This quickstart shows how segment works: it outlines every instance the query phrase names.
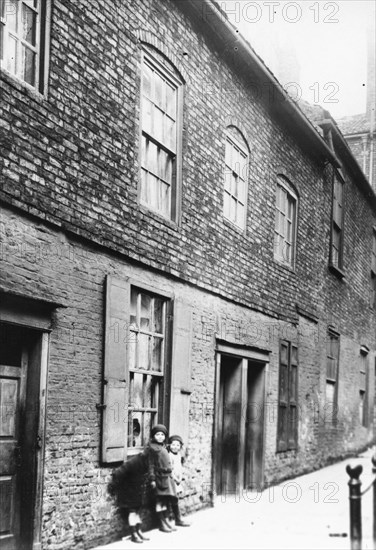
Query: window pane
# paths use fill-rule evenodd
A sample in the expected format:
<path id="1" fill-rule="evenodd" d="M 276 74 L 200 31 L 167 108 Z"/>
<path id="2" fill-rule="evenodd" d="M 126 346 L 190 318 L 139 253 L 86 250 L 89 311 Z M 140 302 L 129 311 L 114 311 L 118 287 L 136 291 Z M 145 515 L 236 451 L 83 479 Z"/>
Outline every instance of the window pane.
<path id="1" fill-rule="evenodd" d="M 144 413 L 144 417 L 143 436 L 143 445 L 145 445 L 150 438 L 151 429 L 154 424 L 155 424 L 156 418 L 156 414 L 154 413 Z"/>
<path id="2" fill-rule="evenodd" d="M 164 134 L 165 133 L 164 126 L 165 118 L 163 113 L 158 107 L 154 107 L 153 110 L 152 131 L 153 137 L 161 143 L 165 143 Z"/>
<path id="3" fill-rule="evenodd" d="M 151 134 L 152 128 L 152 105 L 150 101 L 146 98 L 144 96 L 142 99 L 142 108 L 141 106 L 142 114 L 142 129 L 146 132 L 150 134 Z"/>
<path id="4" fill-rule="evenodd" d="M 165 151 L 161 150 L 159 152 L 159 160 L 158 165 L 159 163 L 158 172 L 158 176 L 165 181 L 169 183 L 171 183 L 172 179 L 172 159 Z"/>
<path id="5" fill-rule="evenodd" d="M 148 375 L 144 377 L 144 407 L 149 407 L 147 408 L 153 407 L 154 399 L 153 393 L 155 390 L 155 384 L 153 380 L 153 376 Z"/>
<path id="6" fill-rule="evenodd" d="M 141 294 L 141 308 L 140 325 L 140 329 L 143 330 L 150 330 L 151 328 L 151 297 L 145 294 Z"/>
<path id="7" fill-rule="evenodd" d="M 174 88 L 169 84 L 167 82 L 166 87 L 166 112 L 169 116 L 175 120 L 176 120 L 176 111 L 177 97 L 177 93 L 176 88 Z"/>
<path id="8" fill-rule="evenodd" d="M 153 328 L 155 332 L 162 333 L 163 327 L 163 302 L 160 298 L 155 298 L 154 301 L 154 326 Z"/>
<path id="9" fill-rule="evenodd" d="M 17 21 L 17 17 L 18 1 L 16 0 L 9 0 L 6 2 L 4 2 L 5 7 L 4 10 L 4 14 L 7 28 L 11 32 L 17 33 L 18 28 Z"/>
<path id="10" fill-rule="evenodd" d="M 160 183 L 160 205 L 159 205 L 161 213 L 167 216 L 169 216 L 170 212 L 170 186 L 161 182 Z"/>
<path id="11" fill-rule="evenodd" d="M 135 411 L 130 411 L 128 418 L 128 447 L 142 446 L 142 421 L 143 413 Z"/>
<path id="12" fill-rule="evenodd" d="M 176 126 L 175 121 L 166 116 L 164 116 L 164 142 L 169 149 L 174 152 L 176 151 Z"/>
<path id="13" fill-rule="evenodd" d="M 132 288 L 131 292 L 130 309 L 130 324 L 136 326 L 137 321 L 136 317 L 137 313 L 137 296 L 138 292 Z"/>
<path id="14" fill-rule="evenodd" d="M 143 95 L 147 96 L 149 98 L 153 97 L 152 96 L 152 83 L 153 73 L 150 67 L 145 63 L 143 65 L 142 85 L 142 89 Z"/>
<path id="15" fill-rule="evenodd" d="M 23 4 L 22 19 L 22 38 L 29 43 L 35 46 L 36 42 L 36 13 L 31 9 Z"/>
<path id="16" fill-rule="evenodd" d="M 23 58 L 24 74 L 23 78 L 28 84 L 35 85 L 35 63 L 36 55 L 33 51 L 28 48 L 23 47 Z"/>
<path id="17" fill-rule="evenodd" d="M 159 106 L 162 111 L 165 111 L 165 105 L 164 96 L 165 98 L 164 89 L 164 84 L 160 76 L 156 73 L 154 73 L 154 89 L 155 93 L 154 96 L 154 100 L 155 104 Z"/>
<path id="18" fill-rule="evenodd" d="M 291 263 L 292 259 L 291 252 L 291 245 L 287 242 L 285 242 L 284 245 L 283 254 L 283 258 L 285 262 Z"/>
<path id="19" fill-rule="evenodd" d="M 130 401 L 129 405 L 135 408 L 139 408 L 143 406 L 143 375 L 138 373 L 133 373 L 132 375 L 131 382 Z"/>
<path id="20" fill-rule="evenodd" d="M 149 173 L 148 180 L 148 204 L 154 208 L 154 209 L 159 210 L 159 180 L 154 176 L 150 174 Z"/>
<path id="21" fill-rule="evenodd" d="M 160 338 L 154 337 L 152 340 L 152 369 L 157 371 L 162 372 L 162 348 L 163 340 Z"/>
<path id="22" fill-rule="evenodd" d="M 240 226 L 244 226 L 245 218 L 245 208 L 242 204 L 238 203 L 237 208 L 237 216 L 236 223 Z"/>
<path id="23" fill-rule="evenodd" d="M 7 45 L 7 50 L 6 69 L 13 74 L 17 74 L 17 42 L 14 38 L 9 36 L 8 38 Z"/>
<path id="24" fill-rule="evenodd" d="M 133 370 L 137 368 L 137 359 L 136 355 L 137 351 L 137 343 L 136 339 L 137 335 L 136 333 L 131 333 L 130 336 L 128 344 L 128 350 L 129 370 Z"/>
<path id="25" fill-rule="evenodd" d="M 137 366 L 140 370 L 141 369 L 147 370 L 149 367 L 149 343 L 150 337 L 147 335 L 139 333 L 138 346 L 138 356 L 139 362 Z"/>

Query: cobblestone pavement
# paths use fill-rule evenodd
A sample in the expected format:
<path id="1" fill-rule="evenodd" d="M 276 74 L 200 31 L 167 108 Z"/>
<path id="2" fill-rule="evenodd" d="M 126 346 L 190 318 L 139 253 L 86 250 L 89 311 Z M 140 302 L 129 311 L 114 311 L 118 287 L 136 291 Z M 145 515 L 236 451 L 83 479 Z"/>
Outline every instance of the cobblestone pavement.
<path id="1" fill-rule="evenodd" d="M 125 550 L 136 547 L 144 549 L 162 550 L 219 549 L 262 549 L 267 550 L 300 549 L 313 550 L 318 549 L 349 550 L 351 546 L 349 536 L 349 497 L 347 464 L 355 465 L 362 464 L 363 470 L 361 477 L 363 491 L 369 486 L 372 480 L 372 467 L 371 458 L 375 451 L 374 447 L 355 458 L 348 459 L 322 469 L 269 488 L 258 494 L 254 493 L 217 498 L 214 507 L 197 512 L 188 517 L 192 525 L 188 528 L 182 527 L 172 533 L 163 533 L 156 529 L 148 532 L 150 539 L 142 544 L 135 544 L 127 537 L 121 541 L 98 547 L 94 550 Z M 371 536 L 372 532 L 372 488 L 362 497 L 362 516 L 363 538 L 361 550 L 375 549 Z"/>

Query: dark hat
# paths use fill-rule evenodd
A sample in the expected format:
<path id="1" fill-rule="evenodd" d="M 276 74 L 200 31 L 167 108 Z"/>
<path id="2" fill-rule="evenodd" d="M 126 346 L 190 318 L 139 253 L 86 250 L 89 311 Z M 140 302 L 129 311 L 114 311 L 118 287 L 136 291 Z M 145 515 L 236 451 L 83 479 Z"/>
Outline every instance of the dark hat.
<path id="1" fill-rule="evenodd" d="M 184 445 L 182 437 L 178 435 L 172 435 L 171 437 L 170 435 L 169 442 L 170 444 L 175 440 L 179 442 L 181 445 L 182 446 Z"/>
<path id="2" fill-rule="evenodd" d="M 157 424 L 153 426 L 151 430 L 151 437 L 152 437 L 158 432 L 163 432 L 167 438 L 168 431 L 167 433 L 167 428 L 162 424 Z"/>

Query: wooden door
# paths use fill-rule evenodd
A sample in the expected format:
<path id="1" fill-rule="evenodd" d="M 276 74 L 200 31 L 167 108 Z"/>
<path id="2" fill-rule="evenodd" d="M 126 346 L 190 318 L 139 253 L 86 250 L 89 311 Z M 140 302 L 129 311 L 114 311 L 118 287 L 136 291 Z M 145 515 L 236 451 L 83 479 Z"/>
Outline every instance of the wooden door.
<path id="1" fill-rule="evenodd" d="M 28 370 L 40 370 L 35 368 L 29 369 L 30 365 L 37 366 L 31 357 L 36 351 L 30 352 L 31 336 L 27 331 L 10 325 L 0 325 L 0 494 L 0 549 L 5 550 L 29 550 L 32 546 L 32 521 L 34 509 L 35 483 L 35 463 L 37 419 L 36 403 L 39 378 L 33 378 L 37 372 L 32 372 L 31 380 L 28 388 L 27 381 Z"/>
<path id="2" fill-rule="evenodd" d="M 263 483 L 263 457 L 264 451 L 263 447 L 264 433 L 264 417 L 265 369 L 265 364 L 258 362 L 248 361 L 247 386 L 246 421 L 245 434 L 245 450 L 244 473 L 244 487 L 253 490 L 261 490 Z"/>
<path id="3" fill-rule="evenodd" d="M 218 466 L 217 491 L 221 494 L 235 494 L 239 489 L 239 458 L 242 446 L 240 425 L 242 412 L 241 405 L 241 384 L 242 378 L 241 359 L 222 355 L 221 359 L 220 380 L 219 425 L 218 444 Z"/>
<path id="4" fill-rule="evenodd" d="M 241 496 L 243 489 L 255 489 L 262 488 L 263 476 L 263 458 L 265 369 L 265 363 L 249 360 L 243 357 L 233 356 L 222 354 L 218 365 L 219 373 L 218 395 L 216 453 L 215 462 L 217 493 L 223 495 L 227 494 Z"/>

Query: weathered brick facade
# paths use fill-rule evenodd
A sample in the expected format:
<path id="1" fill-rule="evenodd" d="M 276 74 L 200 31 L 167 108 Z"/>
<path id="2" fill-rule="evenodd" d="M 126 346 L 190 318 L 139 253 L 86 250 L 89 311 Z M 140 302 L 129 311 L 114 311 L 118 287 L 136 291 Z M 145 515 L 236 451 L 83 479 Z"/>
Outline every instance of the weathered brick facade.
<path id="1" fill-rule="evenodd" d="M 54 0 L 52 13 L 48 95 L 44 98 L 1 71 L 1 253 L 2 291 L 56 303 L 49 340 L 41 545 L 54 550 L 93 547 L 98 543 L 117 539 L 124 530 L 105 490 L 113 466 L 100 462 L 102 390 L 104 342 L 104 284 L 107 274 L 169 293 L 192 309 L 191 387 L 187 449 L 187 491 L 182 507 L 189 511 L 209 504 L 213 489 L 213 435 L 216 406 L 216 341 L 264 352 L 270 356 L 266 371 L 265 399 L 254 403 L 264 416 L 263 484 L 267 484 L 314 469 L 373 442 L 373 422 L 364 428 L 359 421 L 359 350 L 362 345 L 369 349 L 368 412 L 373 415 L 375 331 L 375 311 L 371 303 L 371 274 L 372 228 L 376 223 L 376 197 L 360 188 L 345 163 L 344 279 L 328 269 L 332 199 L 332 168 L 309 141 L 297 133 L 298 122 L 285 123 L 278 114 L 280 106 L 270 99 L 269 86 L 256 86 L 227 43 L 221 49 L 210 25 L 211 14 L 192 15 L 188 3 L 155 0 L 90 2 Z M 139 170 L 140 68 L 142 47 L 157 49 L 157 55 L 167 57 L 184 79 L 181 222 L 169 222 L 138 203 Z M 242 233 L 222 217 L 225 132 L 229 124 L 239 128 L 251 149 L 247 225 Z M 280 340 L 298 345 L 298 447 L 291 451 L 277 452 Z M 299 198 L 295 269 L 284 268 L 273 259 L 276 175 L 285 175 L 296 189 Z M 337 425 L 327 423 L 325 394 L 328 325 L 340 335 Z"/>

